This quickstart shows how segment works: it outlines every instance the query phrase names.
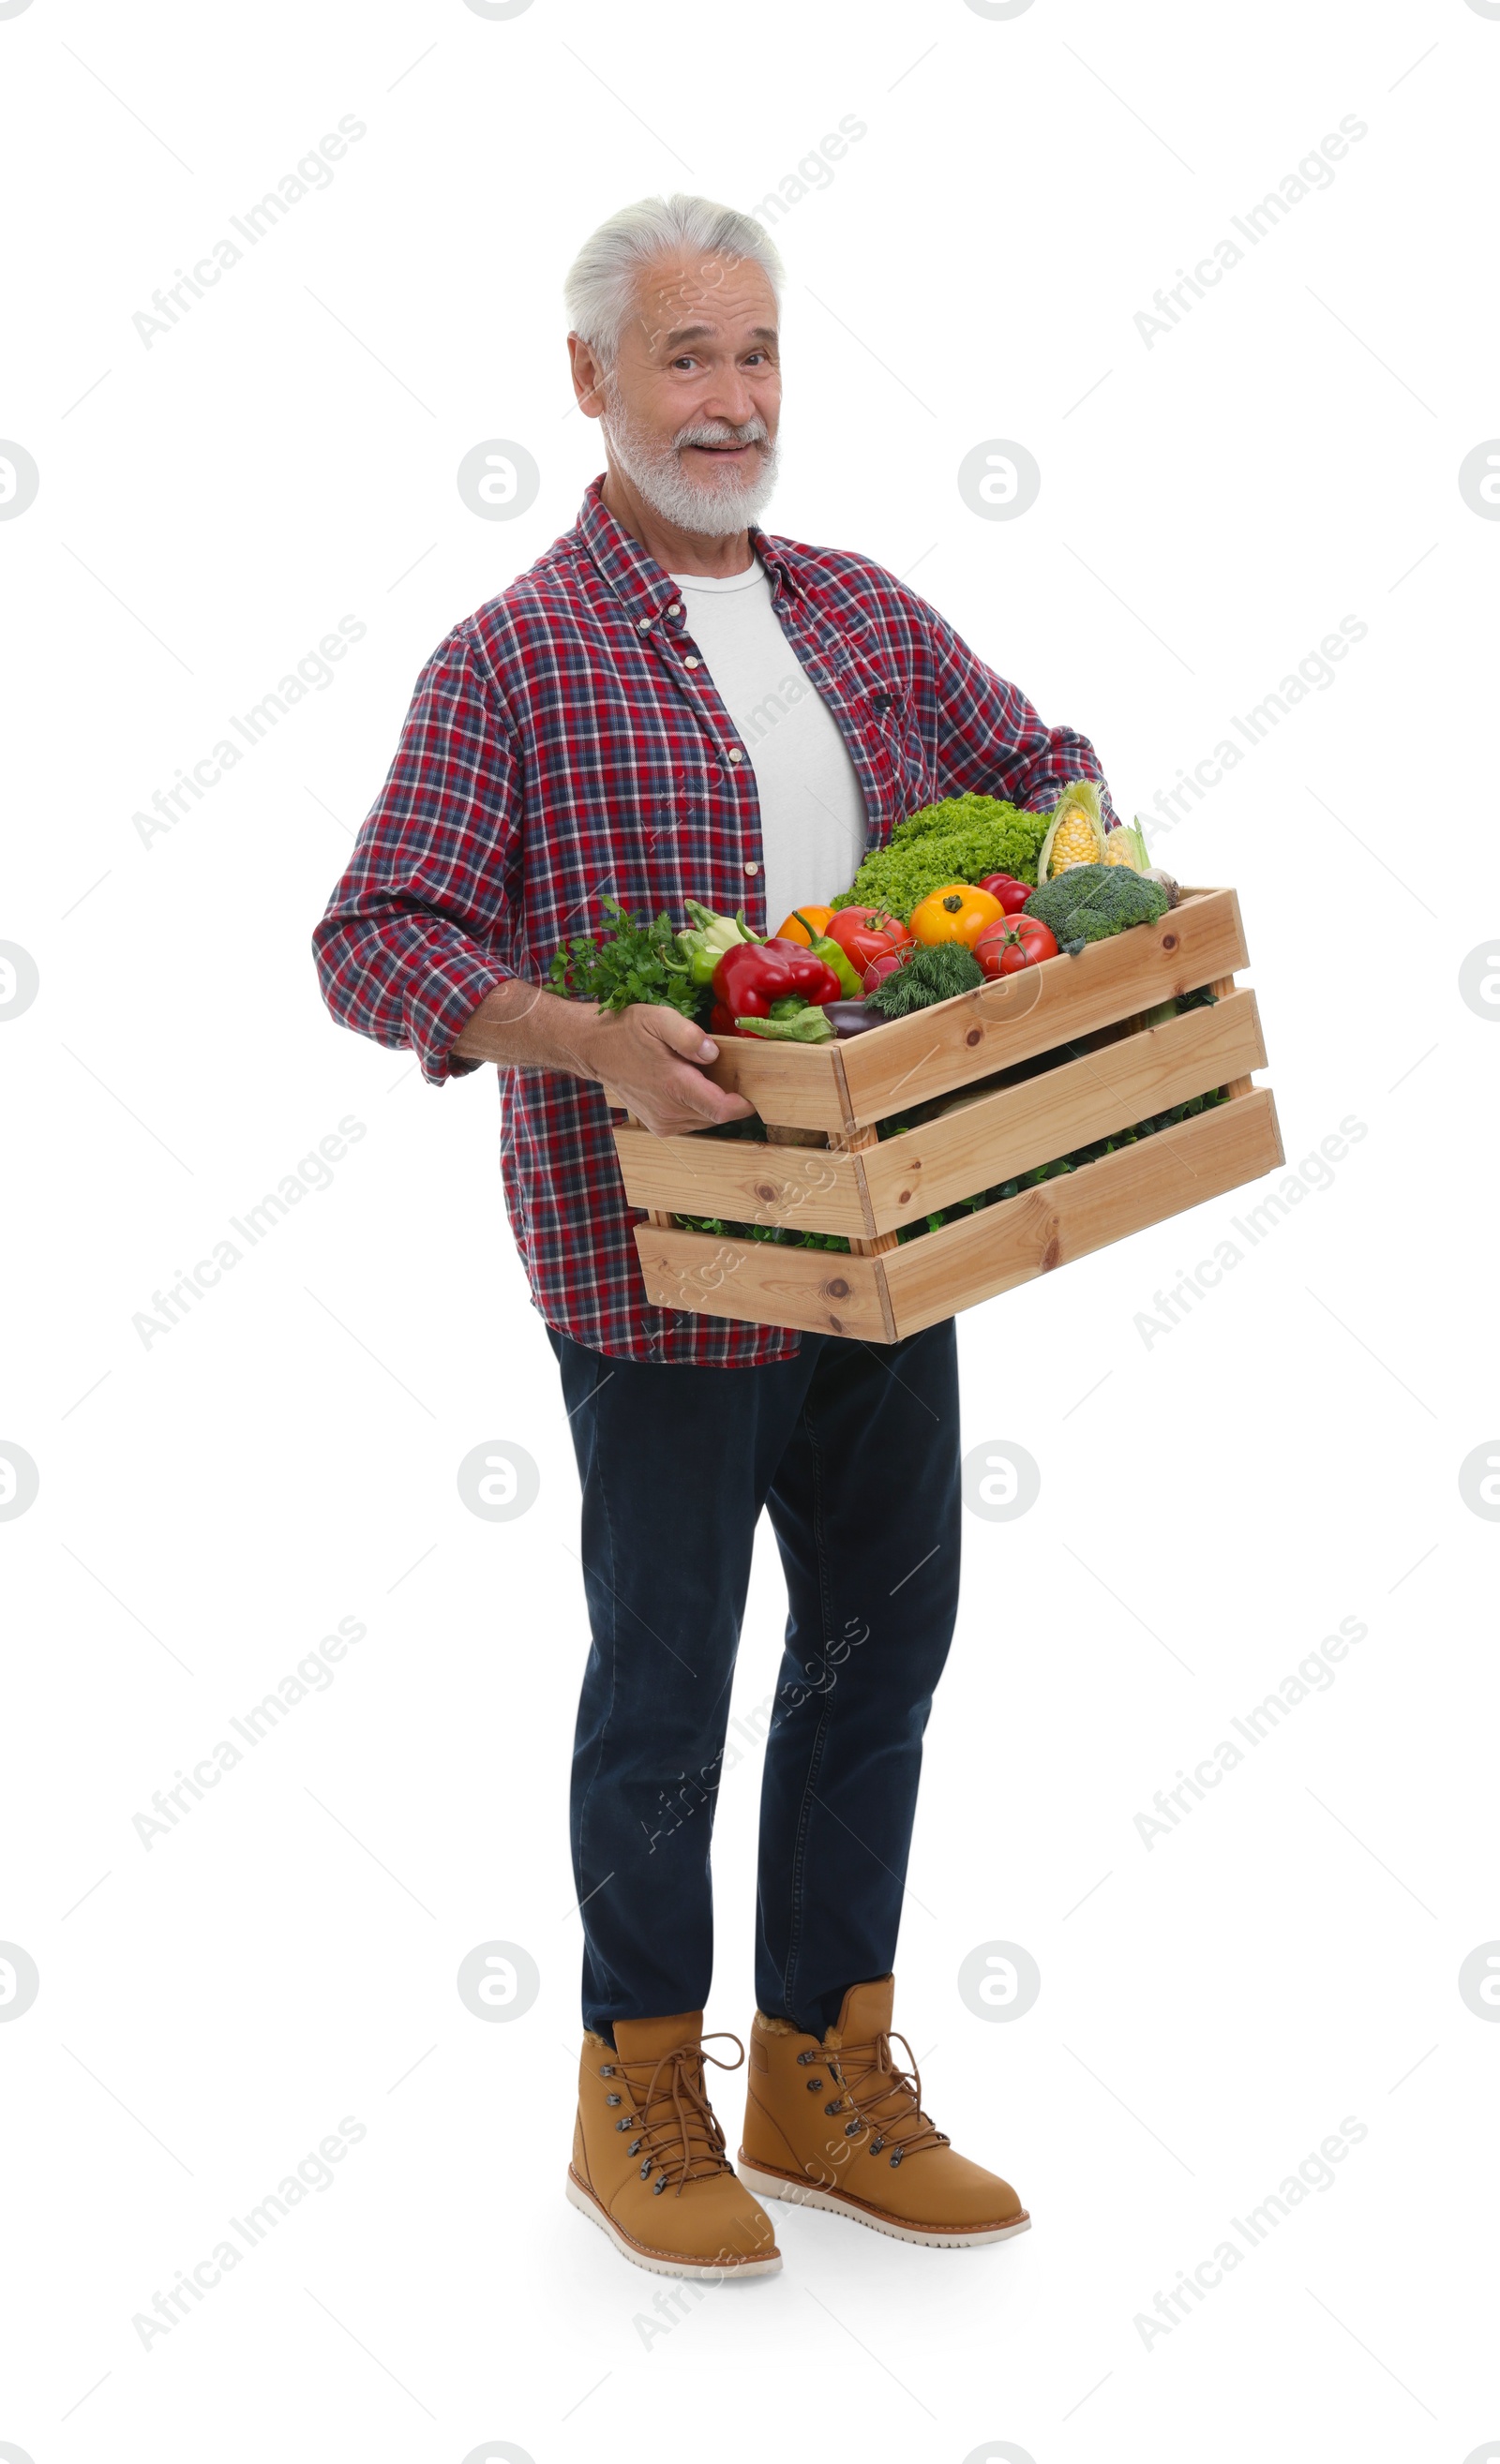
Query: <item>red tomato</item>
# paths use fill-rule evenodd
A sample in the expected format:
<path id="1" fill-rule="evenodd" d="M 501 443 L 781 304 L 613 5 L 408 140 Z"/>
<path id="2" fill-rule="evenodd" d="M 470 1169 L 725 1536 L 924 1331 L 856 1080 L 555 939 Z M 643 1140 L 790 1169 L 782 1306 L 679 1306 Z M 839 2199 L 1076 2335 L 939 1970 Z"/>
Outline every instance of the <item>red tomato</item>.
<path id="1" fill-rule="evenodd" d="M 1008 915 L 1019 913 L 1032 893 L 1032 887 L 1008 874 L 999 873 L 986 877 L 978 885 L 997 898 Z"/>
<path id="2" fill-rule="evenodd" d="M 902 952 L 913 946 L 913 936 L 908 927 L 888 913 L 867 907 L 855 906 L 834 911 L 825 931 L 836 941 L 857 972 L 863 972 L 872 959 L 893 951 Z"/>
<path id="3" fill-rule="evenodd" d="M 1058 955 L 1058 944 L 1052 933 L 1040 919 L 1017 914 L 990 926 L 974 946 L 974 954 L 986 977 L 997 979 Z"/>

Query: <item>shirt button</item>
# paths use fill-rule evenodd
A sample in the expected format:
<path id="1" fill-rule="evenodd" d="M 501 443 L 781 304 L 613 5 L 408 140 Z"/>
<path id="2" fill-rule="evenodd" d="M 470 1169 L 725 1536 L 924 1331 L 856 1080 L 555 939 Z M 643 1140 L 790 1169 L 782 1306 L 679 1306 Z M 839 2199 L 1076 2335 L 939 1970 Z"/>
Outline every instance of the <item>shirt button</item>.
<path id="1" fill-rule="evenodd" d="M 696 670 L 701 663 L 696 656 L 688 655 L 684 663 L 686 668 L 690 670 Z"/>
<path id="2" fill-rule="evenodd" d="M 758 863 L 752 860 L 745 863 L 744 869 L 747 875 L 753 876 L 759 873 L 760 868 Z"/>
<path id="3" fill-rule="evenodd" d="M 731 763 L 739 763 L 743 758 L 742 752 L 738 748 L 730 748 L 728 758 Z"/>
<path id="4" fill-rule="evenodd" d="M 638 621 L 638 628 L 643 632 L 651 628 L 652 619 L 649 617 L 644 617 Z"/>
<path id="5" fill-rule="evenodd" d="M 669 607 L 667 612 L 670 617 L 676 618 L 681 617 L 682 611 L 680 604 L 673 604 Z"/>

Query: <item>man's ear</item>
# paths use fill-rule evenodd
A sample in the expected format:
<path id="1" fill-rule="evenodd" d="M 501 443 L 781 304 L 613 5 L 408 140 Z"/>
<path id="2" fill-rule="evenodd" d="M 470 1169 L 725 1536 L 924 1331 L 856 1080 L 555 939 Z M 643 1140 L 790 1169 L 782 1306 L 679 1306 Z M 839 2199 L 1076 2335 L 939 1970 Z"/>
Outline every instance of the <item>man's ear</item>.
<path id="1" fill-rule="evenodd" d="M 604 406 L 604 372 L 587 342 L 576 334 L 570 333 L 567 338 L 571 373 L 579 407 L 585 416 L 596 418 L 601 415 Z"/>

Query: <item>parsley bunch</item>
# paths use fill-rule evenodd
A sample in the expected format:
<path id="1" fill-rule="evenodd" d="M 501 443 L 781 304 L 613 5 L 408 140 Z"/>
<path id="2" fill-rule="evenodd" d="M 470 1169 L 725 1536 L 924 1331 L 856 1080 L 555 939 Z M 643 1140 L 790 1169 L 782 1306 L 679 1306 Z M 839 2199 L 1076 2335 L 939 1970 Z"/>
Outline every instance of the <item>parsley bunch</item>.
<path id="1" fill-rule="evenodd" d="M 670 914 L 664 910 L 650 924 L 629 913 L 611 893 L 605 893 L 601 908 L 613 911 L 609 931 L 600 937 L 578 936 L 559 949 L 550 962 L 549 980 L 562 996 L 594 1002 L 608 1012 L 640 1002 L 669 1005 L 696 1020 L 704 998 L 702 990 L 693 984 Z"/>

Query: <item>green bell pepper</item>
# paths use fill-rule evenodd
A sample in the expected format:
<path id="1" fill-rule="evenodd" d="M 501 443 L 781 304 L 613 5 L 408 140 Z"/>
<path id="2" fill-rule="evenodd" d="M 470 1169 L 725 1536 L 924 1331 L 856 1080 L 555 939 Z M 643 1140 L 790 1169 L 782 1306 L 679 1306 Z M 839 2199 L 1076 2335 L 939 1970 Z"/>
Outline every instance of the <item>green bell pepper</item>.
<path id="1" fill-rule="evenodd" d="M 838 942 L 828 935 L 818 933 L 799 911 L 793 911 L 794 917 L 807 931 L 813 954 L 824 961 L 837 976 L 845 997 L 854 999 L 863 997 L 863 979 Z"/>

